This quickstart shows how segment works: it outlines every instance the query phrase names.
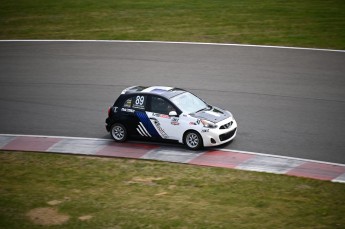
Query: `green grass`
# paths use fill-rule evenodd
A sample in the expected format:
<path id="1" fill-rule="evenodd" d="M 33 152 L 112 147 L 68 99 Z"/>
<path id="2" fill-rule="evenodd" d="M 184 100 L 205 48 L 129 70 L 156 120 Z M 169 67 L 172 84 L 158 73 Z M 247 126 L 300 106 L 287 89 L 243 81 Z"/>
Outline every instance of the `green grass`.
<path id="1" fill-rule="evenodd" d="M 50 226 L 50 228 L 213 228 L 345 228 L 345 185 L 336 183 L 271 174 L 250 172 L 219 168 L 201 167 L 188 165 L 135 160 L 99 158 L 49 154 L 0 152 L 0 228 L 43 228 L 28 217 L 28 213 L 33 209 L 46 208 L 55 209 L 56 214 L 62 214 L 70 218 L 63 224 Z M 57 216 L 53 214 L 46 219 L 49 225 Z M 88 220 L 79 220 L 80 216 L 87 216 Z"/>
<path id="2" fill-rule="evenodd" d="M 345 49 L 345 0 L 293 0 L 289 1 L 275 0 L 213 0 L 144 0 L 140 1 L 118 0 L 77 0 L 73 1 L 67 0 L 2 0 L 0 10 L 0 39 L 95 39 L 184 41 L 234 43 L 277 45 Z"/>

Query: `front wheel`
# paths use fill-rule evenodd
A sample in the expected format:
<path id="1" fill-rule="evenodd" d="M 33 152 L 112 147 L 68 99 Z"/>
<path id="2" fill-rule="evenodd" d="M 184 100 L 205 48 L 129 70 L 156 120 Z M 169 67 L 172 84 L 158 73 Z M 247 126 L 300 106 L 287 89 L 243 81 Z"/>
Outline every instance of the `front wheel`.
<path id="1" fill-rule="evenodd" d="M 198 132 L 194 131 L 190 131 L 186 133 L 184 137 L 184 142 L 186 146 L 190 149 L 195 150 L 197 150 L 203 147 L 203 141 L 201 136 Z"/>
<path id="2" fill-rule="evenodd" d="M 111 127 L 110 131 L 111 135 L 114 140 L 118 142 L 122 142 L 126 141 L 128 134 L 127 136 L 127 131 L 125 127 L 121 124 L 120 123 L 116 123 Z"/>

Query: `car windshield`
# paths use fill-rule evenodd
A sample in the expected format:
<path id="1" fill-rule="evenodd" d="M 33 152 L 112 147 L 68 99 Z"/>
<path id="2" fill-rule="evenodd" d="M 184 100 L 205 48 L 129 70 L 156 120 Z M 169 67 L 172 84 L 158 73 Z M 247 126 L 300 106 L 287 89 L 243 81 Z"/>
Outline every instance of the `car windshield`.
<path id="1" fill-rule="evenodd" d="M 199 98 L 192 94 L 188 92 L 185 92 L 185 93 L 178 95 L 172 98 L 171 101 L 183 112 L 188 114 L 197 112 L 198 111 L 205 109 L 209 106 Z"/>

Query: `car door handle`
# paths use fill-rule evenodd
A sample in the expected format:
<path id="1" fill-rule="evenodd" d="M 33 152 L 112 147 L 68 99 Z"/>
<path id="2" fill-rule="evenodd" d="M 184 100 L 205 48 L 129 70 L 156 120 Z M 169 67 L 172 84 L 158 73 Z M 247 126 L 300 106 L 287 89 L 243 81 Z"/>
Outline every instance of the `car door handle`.
<path id="1" fill-rule="evenodd" d="M 152 117 L 148 118 L 151 120 L 158 121 L 156 118 Z"/>

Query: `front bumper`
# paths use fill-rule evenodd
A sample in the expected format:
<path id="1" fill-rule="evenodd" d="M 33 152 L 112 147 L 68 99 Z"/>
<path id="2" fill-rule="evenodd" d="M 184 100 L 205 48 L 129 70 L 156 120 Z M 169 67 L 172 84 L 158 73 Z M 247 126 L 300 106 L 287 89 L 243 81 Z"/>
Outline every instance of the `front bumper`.
<path id="1" fill-rule="evenodd" d="M 237 123 L 234 118 L 231 120 L 232 124 L 228 128 L 224 129 L 220 129 L 219 127 L 215 129 L 208 129 L 202 130 L 201 135 L 203 139 L 204 146 L 215 146 L 223 144 L 229 142 L 235 138 L 237 133 Z M 219 125 L 217 126 L 221 126 L 227 122 L 229 122 L 229 120 L 224 123 L 223 122 Z"/>

